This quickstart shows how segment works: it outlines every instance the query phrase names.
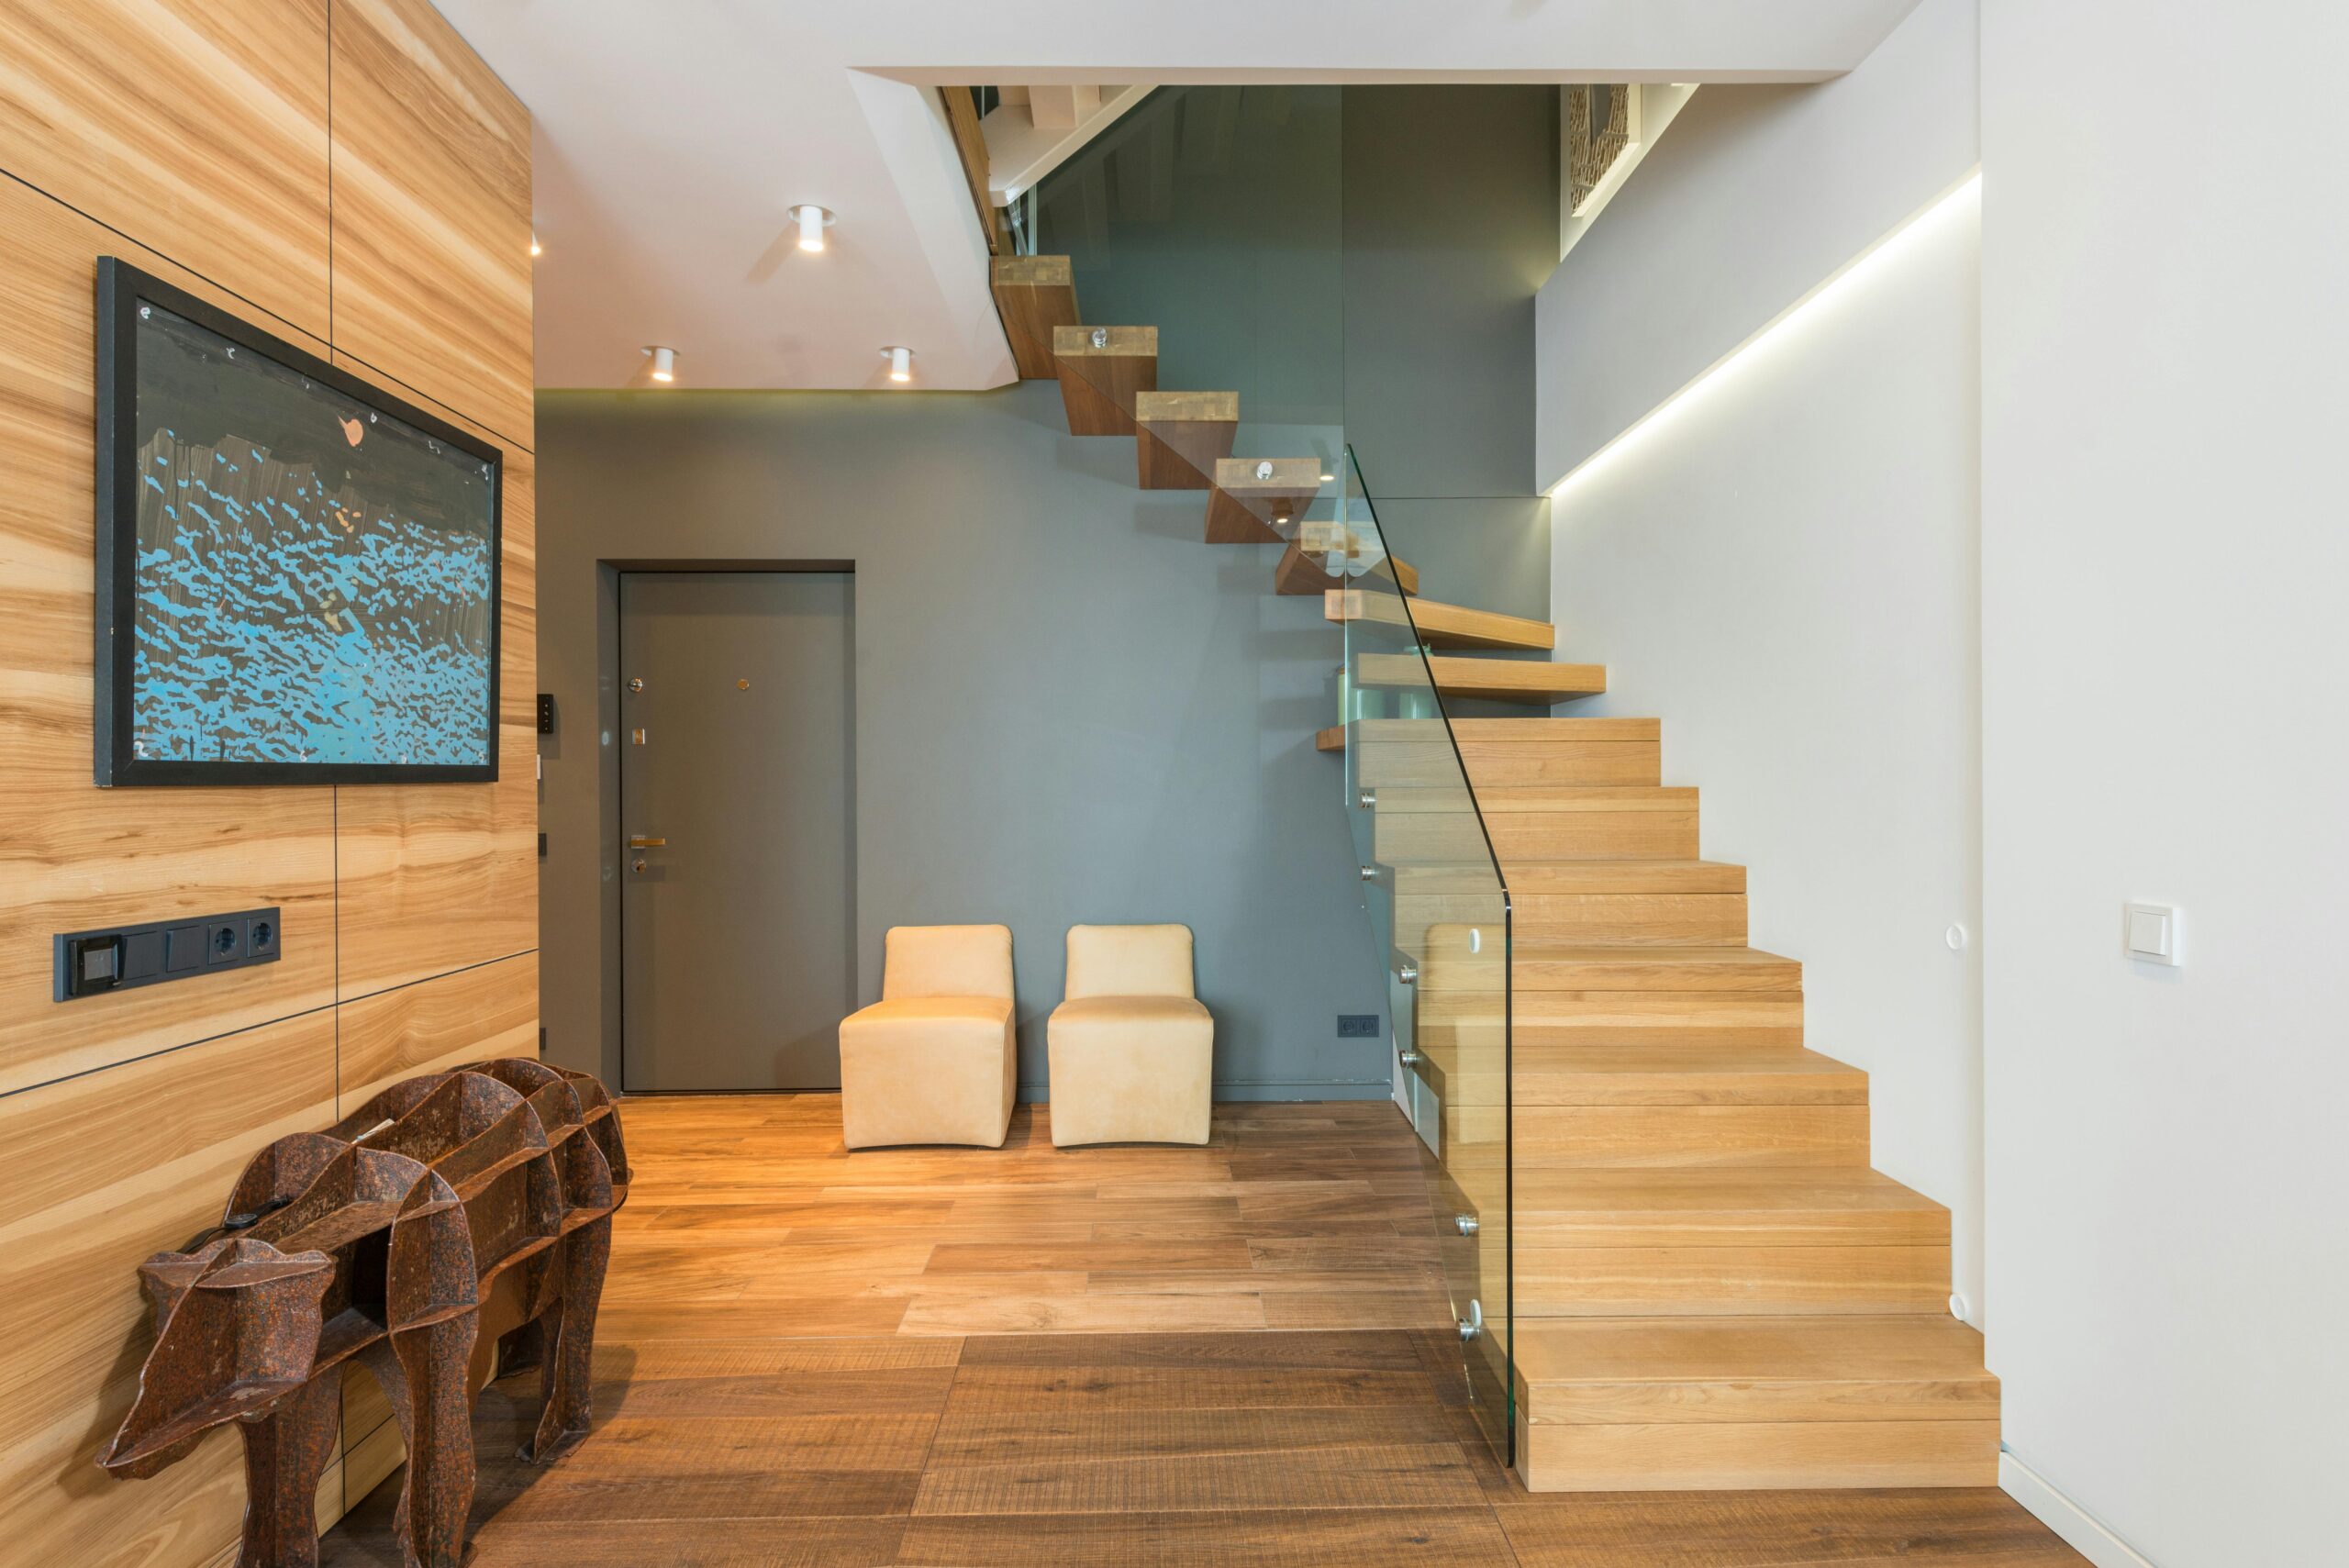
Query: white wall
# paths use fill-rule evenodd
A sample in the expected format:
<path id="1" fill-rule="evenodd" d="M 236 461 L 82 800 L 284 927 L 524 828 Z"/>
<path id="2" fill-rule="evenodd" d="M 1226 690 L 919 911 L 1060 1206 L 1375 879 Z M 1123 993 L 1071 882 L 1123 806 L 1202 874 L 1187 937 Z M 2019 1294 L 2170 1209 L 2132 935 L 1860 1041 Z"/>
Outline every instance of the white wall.
<path id="1" fill-rule="evenodd" d="M 1753 941 L 1805 962 L 1811 1047 L 1870 1072 L 1876 1164 L 1953 1210 L 1957 1287 L 1982 1301 L 1978 947 L 1947 948 L 1946 928 L 1978 923 L 1976 210 L 1968 193 L 1941 207 L 1566 485 L 1553 505 L 1553 605 L 1564 657 L 1607 663 L 1611 695 L 1574 710 L 1662 716 L 1666 782 L 1702 787 L 1704 853 L 1749 865 Z M 1929 0 L 1874 59 L 1845 81 L 1816 88 L 1703 87 L 1540 295 L 1540 428 L 1548 462 L 1594 450 L 1962 180 L 1974 162 L 1971 0 Z"/>
<path id="2" fill-rule="evenodd" d="M 1733 348 L 1854 255 L 1963 179 L 1978 160 L 1975 0 L 1925 0 L 1856 71 L 1821 85 L 1706 87 L 1697 92 L 1542 292 L 1537 319 L 1537 475 L 1543 488 Z"/>
<path id="3" fill-rule="evenodd" d="M 2289 1568 L 2349 1560 L 2349 962 L 2321 924 L 2348 886 L 2349 531 L 2338 476 L 2349 410 L 2349 225 L 2341 202 L 2349 127 L 2314 65 L 2349 61 L 2349 13 L 2330 3 L 2210 7 L 2179 0 L 1983 0 L 1984 190 L 1983 537 L 1987 1081 L 1991 1366 L 2002 1376 L 2012 1453 L 2161 1568 Z M 2146 970 L 2120 956 L 2121 905 L 2132 897 L 2176 902 L 2187 913 L 2184 970 Z"/>

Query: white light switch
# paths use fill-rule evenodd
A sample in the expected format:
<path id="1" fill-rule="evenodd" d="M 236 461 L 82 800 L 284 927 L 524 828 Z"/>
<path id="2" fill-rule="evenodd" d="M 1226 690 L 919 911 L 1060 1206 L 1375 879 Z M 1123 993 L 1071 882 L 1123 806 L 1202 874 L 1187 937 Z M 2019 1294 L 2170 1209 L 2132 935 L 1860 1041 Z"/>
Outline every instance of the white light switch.
<path id="1" fill-rule="evenodd" d="M 2180 965 L 2180 925 L 2178 910 L 2172 906 L 2132 902 L 2125 906 L 2125 945 L 2127 956 L 2134 960 L 2175 967 Z"/>

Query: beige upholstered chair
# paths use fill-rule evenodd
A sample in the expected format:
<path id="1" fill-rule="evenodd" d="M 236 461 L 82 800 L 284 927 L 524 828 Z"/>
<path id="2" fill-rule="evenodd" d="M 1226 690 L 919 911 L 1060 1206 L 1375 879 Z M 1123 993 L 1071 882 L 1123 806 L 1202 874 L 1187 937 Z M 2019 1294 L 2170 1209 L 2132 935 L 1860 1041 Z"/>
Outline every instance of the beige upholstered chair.
<path id="1" fill-rule="evenodd" d="M 1006 1139 L 1016 1094 L 1016 1045 L 1011 933 L 1005 926 L 895 927 L 886 933 L 882 1000 L 843 1019 L 840 1032 L 843 1136 L 849 1148 L 909 1144 L 961 1144 L 1000 1147 Z"/>
<path id="2" fill-rule="evenodd" d="M 1119 1141 L 1205 1144 L 1210 1133 L 1213 1018 L 1194 995 L 1192 931 L 1182 925 L 1074 926 L 1068 935 L 1065 999 L 1048 1019 L 1052 1142 L 1059 1146 Z"/>

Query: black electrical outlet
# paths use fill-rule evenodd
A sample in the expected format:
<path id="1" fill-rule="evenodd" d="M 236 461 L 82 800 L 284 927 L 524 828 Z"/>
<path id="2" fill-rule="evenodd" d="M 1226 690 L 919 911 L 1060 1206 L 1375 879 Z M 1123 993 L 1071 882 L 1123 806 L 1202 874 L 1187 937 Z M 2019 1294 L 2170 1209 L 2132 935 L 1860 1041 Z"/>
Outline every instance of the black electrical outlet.
<path id="1" fill-rule="evenodd" d="M 277 961 L 282 940 L 281 911 L 273 907 L 186 920 L 161 921 L 53 936 L 54 1000 L 61 1001 L 104 992 L 183 979 L 213 971 Z"/>
<path id="2" fill-rule="evenodd" d="M 207 923 L 207 963 L 214 966 L 237 963 L 245 957 L 245 922 L 242 917 Z"/>
<path id="3" fill-rule="evenodd" d="M 542 734 L 552 734 L 555 723 L 555 706 L 553 694 L 542 692 L 537 694 L 536 702 L 537 732 Z"/>
<path id="4" fill-rule="evenodd" d="M 1376 1039 L 1379 1034 L 1379 1015 L 1337 1015 L 1337 1036 L 1343 1039 Z"/>

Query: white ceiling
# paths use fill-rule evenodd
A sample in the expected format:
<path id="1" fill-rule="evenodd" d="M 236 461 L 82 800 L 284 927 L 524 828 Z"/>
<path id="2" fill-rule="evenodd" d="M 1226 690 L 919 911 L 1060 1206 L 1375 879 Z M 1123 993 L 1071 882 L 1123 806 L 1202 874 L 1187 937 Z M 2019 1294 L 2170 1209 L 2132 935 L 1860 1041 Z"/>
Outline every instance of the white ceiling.
<path id="1" fill-rule="evenodd" d="M 930 83 L 1084 82 L 1808 80 L 1850 70 L 1915 6 L 1905 0 L 438 0 L 443 12 L 535 115 L 538 382 L 544 387 L 643 386 L 643 345 L 676 348 L 680 385 L 724 388 L 885 387 L 881 349 L 896 342 L 914 348 L 917 386 L 958 389 L 998 385 L 1014 373 L 985 286 L 985 245 Z M 795 250 L 785 209 L 807 201 L 840 215 L 821 255 Z"/>

